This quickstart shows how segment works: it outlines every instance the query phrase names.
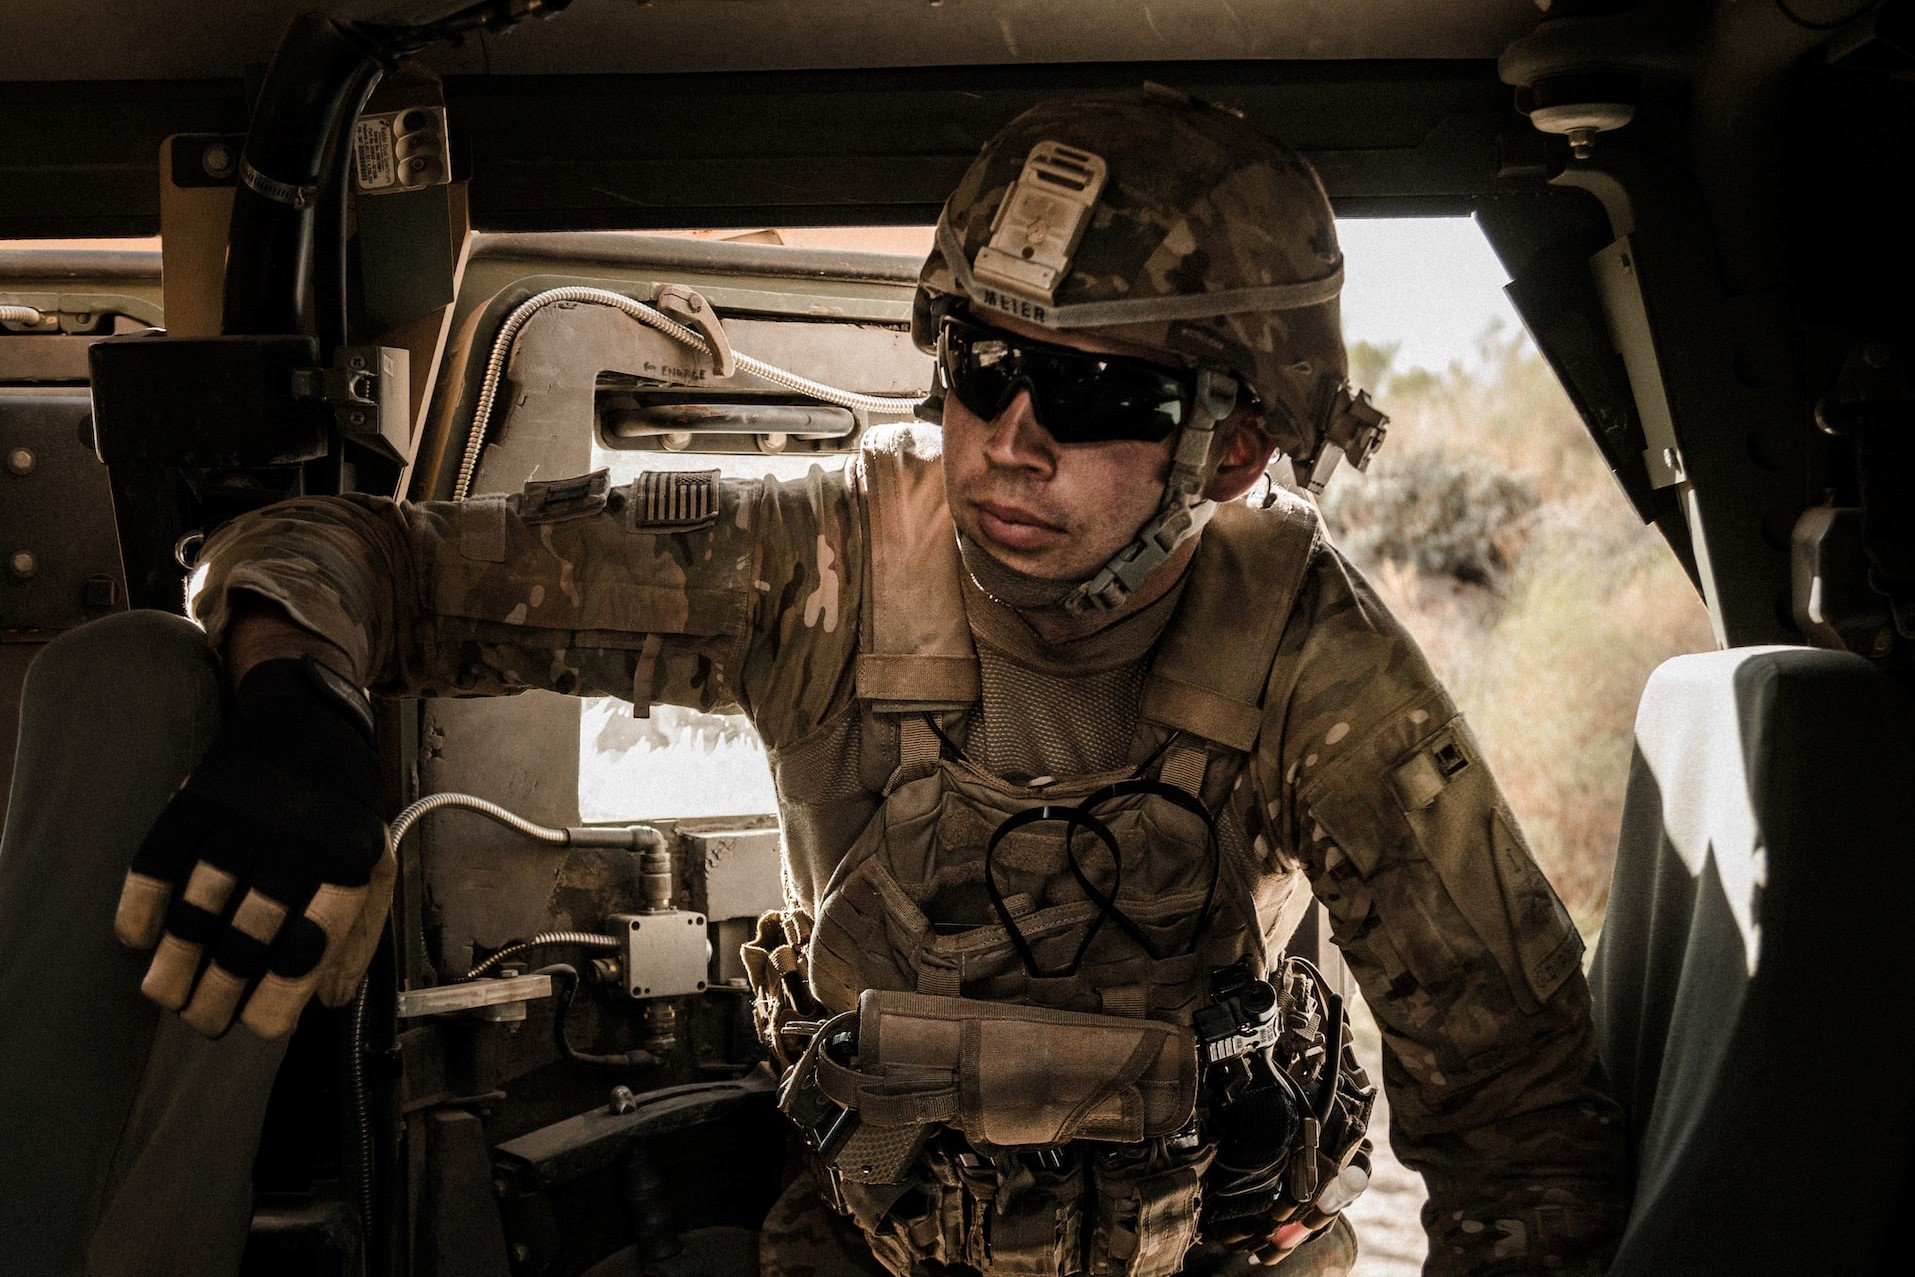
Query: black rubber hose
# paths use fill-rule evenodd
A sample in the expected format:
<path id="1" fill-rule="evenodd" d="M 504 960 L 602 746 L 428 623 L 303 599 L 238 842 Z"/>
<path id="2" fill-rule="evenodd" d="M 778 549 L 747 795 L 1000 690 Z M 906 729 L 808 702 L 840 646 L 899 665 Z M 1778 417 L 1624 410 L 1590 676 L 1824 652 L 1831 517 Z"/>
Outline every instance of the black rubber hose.
<path id="1" fill-rule="evenodd" d="M 384 69 L 376 51 L 340 25 L 320 14 L 308 13 L 294 18 L 284 30 L 254 107 L 230 223 L 221 330 L 228 334 L 287 334 L 307 331 L 316 203 L 322 196 L 327 160 L 335 139 L 349 148 L 344 136 Z"/>
<path id="2" fill-rule="evenodd" d="M 578 970 L 567 964 L 551 964 L 531 973 L 549 975 L 560 981 L 561 986 L 557 996 L 553 1026 L 554 1044 L 562 1057 L 572 1063 L 591 1067 L 629 1070 L 654 1067 L 661 1062 L 658 1056 L 648 1050 L 638 1049 L 616 1054 L 593 1053 L 581 1051 L 571 1045 L 566 1032 L 567 1016 L 582 983 Z"/>
<path id="3" fill-rule="evenodd" d="M 366 86 L 334 134 L 325 163 L 325 174 L 315 200 L 313 260 L 311 268 L 313 328 L 319 339 L 322 358 L 329 358 L 332 351 L 348 342 L 349 315 L 348 298 L 348 226 L 356 165 L 355 124 L 377 80 L 366 82 Z"/>

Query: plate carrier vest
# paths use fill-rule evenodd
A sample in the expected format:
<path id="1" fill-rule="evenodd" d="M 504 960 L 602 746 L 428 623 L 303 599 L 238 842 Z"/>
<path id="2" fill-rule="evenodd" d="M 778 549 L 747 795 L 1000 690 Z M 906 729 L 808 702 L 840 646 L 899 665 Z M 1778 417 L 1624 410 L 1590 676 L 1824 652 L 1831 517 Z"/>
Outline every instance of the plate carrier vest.
<path id="1" fill-rule="evenodd" d="M 816 1173 L 834 1207 L 856 1221 L 882 1265 L 903 1277 L 924 1259 L 993 1273 L 1166 1275 L 1178 1272 L 1197 1232 L 1203 1177 L 1216 1148 L 1194 1119 L 1201 1077 L 1191 1024 L 1218 969 L 1241 963 L 1255 978 L 1268 974 L 1298 912 L 1281 910 L 1226 803 L 1262 727 L 1266 695 L 1286 695 L 1293 671 L 1277 668 L 1276 651 L 1319 534 L 1314 508 L 1280 488 L 1268 509 L 1228 503 L 1207 527 L 1147 675 L 1129 767 L 1105 774 L 1014 782 L 973 765 L 950 740 L 982 692 L 933 431 L 904 427 L 901 439 L 864 451 L 871 571 L 855 674 L 860 714 L 893 722 L 899 757 L 876 814 L 837 865 L 810 920 L 795 908 L 765 917 L 744 955 L 758 998 L 759 1027 L 783 1076 L 780 1104 L 806 1135 Z"/>

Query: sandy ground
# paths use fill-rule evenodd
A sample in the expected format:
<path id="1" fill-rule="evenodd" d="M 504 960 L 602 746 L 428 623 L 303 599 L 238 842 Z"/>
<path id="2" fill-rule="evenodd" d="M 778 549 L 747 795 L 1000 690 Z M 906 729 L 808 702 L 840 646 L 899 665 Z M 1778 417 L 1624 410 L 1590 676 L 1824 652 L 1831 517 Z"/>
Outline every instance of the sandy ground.
<path id="1" fill-rule="evenodd" d="M 1418 1277 L 1427 1249 L 1419 1215 L 1426 1194 L 1421 1178 L 1398 1163 L 1388 1147 L 1389 1110 L 1386 1097 L 1379 1095 L 1370 1132 L 1376 1148 L 1372 1156 L 1373 1175 L 1369 1189 L 1346 1211 L 1358 1235 L 1359 1257 L 1352 1277 Z M 1373 1081 L 1380 1080 L 1380 1044 L 1375 1025 L 1359 996 L 1351 998 L 1351 1011 L 1358 1055 Z"/>

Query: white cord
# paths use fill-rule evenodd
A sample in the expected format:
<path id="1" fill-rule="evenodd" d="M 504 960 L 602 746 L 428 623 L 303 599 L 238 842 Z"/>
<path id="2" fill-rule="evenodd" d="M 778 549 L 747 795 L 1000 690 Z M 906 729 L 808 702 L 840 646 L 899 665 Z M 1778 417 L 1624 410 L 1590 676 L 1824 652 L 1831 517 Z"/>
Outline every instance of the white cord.
<path id="1" fill-rule="evenodd" d="M 45 322 L 47 316 L 41 311 L 32 307 L 8 304 L 0 304 L 0 322 L 6 322 L 38 325 Z"/>
<path id="2" fill-rule="evenodd" d="M 571 285 L 538 293 L 516 307 L 502 324 L 493 342 L 453 494 L 455 502 L 466 499 L 488 432 L 490 418 L 508 357 L 520 331 L 537 311 L 557 302 L 580 302 L 610 306 L 685 345 L 711 354 L 709 344 L 700 333 L 675 321 L 654 308 L 611 290 Z M 738 368 L 781 387 L 839 406 L 871 412 L 908 412 L 921 400 L 921 396 L 874 396 L 841 390 L 743 355 L 734 356 Z"/>

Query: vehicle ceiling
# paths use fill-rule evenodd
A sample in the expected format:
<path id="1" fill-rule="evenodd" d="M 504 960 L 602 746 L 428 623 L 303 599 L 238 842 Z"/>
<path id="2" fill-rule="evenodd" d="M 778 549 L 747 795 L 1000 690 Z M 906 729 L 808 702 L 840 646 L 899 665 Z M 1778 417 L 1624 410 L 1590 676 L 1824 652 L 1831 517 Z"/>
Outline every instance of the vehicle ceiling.
<path id="1" fill-rule="evenodd" d="M 441 73 L 593 74 L 1235 59 L 1492 59 L 1540 19 L 1534 0 L 1048 0 L 577 0 L 562 15 L 427 58 Z M 103 0 L 18 6 L 7 17 L 10 38 L 0 44 L 0 80 L 164 80 L 222 78 L 268 59 L 286 19 L 308 9 L 354 18 L 415 20 L 464 6 L 465 0 L 355 0 L 330 4 L 308 0 Z"/>
<path id="2" fill-rule="evenodd" d="M 1159 81 L 1239 109 L 1253 125 L 1290 141 L 1314 163 L 1340 215 L 1473 214 L 1513 278 L 1509 293 L 1638 510 L 1658 525 L 1703 587 L 1725 642 L 1794 641 L 1800 634 L 1790 532 L 1809 509 L 1859 509 L 1848 446 L 1813 430 L 1824 404 L 1909 396 L 1866 380 L 1907 337 L 1915 251 L 1895 185 L 1915 137 L 1915 0 L 575 0 L 488 0 L 488 12 L 565 11 L 419 56 L 437 84 L 389 74 L 381 91 L 442 96 L 463 224 L 479 232 L 929 223 L 984 139 L 1046 95 Z M 471 0 L 90 0 L 0 8 L 0 240 L 157 234 L 162 190 L 210 185 L 184 161 L 246 134 L 251 102 L 285 19 L 311 7 L 352 20 L 433 21 Z M 1862 599 L 1861 634 L 1890 595 L 1915 663 L 1915 552 L 1877 530 L 1846 567 Z M 161 174 L 162 142 L 183 136 L 198 149 Z M 1879 493 L 1915 480 L 1871 460 Z"/>
<path id="3" fill-rule="evenodd" d="M 455 147 L 473 182 L 473 225 L 485 230 L 929 221 L 968 156 L 1007 117 L 1046 93 L 1162 80 L 1234 106 L 1315 158 L 1343 212 L 1460 212 L 1496 181 L 1495 136 L 1526 131 L 1495 60 L 1543 18 L 1547 0 L 803 0 L 576 0 L 560 14 L 424 53 L 419 62 L 443 77 Z M 108 0 L 57 2 L 8 7 L 0 62 L 0 237 L 150 234 L 157 230 L 156 154 L 169 133 L 243 133 L 248 99 L 289 16 L 311 8 L 354 19 L 427 19 L 462 6 L 452 0 Z"/>

